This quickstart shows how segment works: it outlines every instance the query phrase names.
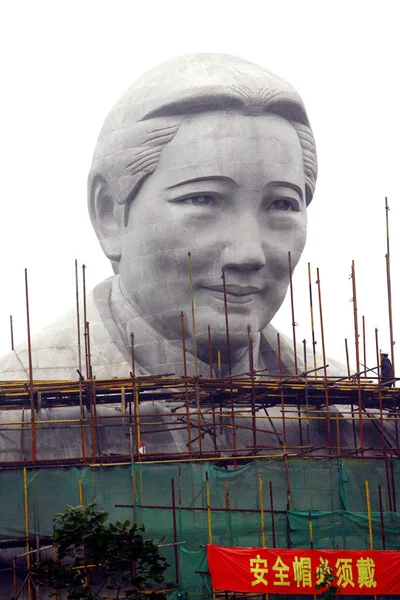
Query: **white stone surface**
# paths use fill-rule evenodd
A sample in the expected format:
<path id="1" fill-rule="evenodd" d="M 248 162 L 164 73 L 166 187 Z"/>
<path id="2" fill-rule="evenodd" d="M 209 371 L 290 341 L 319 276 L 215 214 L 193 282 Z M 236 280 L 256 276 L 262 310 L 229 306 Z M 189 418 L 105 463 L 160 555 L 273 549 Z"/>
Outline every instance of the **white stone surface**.
<path id="1" fill-rule="evenodd" d="M 222 375 L 228 372 L 228 354 L 221 272 L 225 271 L 233 374 L 247 371 L 247 324 L 252 328 L 255 368 L 278 373 L 276 332 L 269 324 L 286 296 L 289 281 L 288 250 L 295 268 L 304 248 L 307 224 L 306 208 L 312 197 L 318 170 L 313 136 L 301 98 L 289 84 L 259 66 L 225 54 L 186 55 L 165 63 L 142 76 L 118 101 L 106 119 L 95 150 L 88 186 L 89 212 L 104 252 L 114 265 L 115 277 L 98 285 L 88 300 L 93 375 L 100 378 L 130 374 L 130 333 L 135 333 L 135 355 L 139 373 L 183 372 L 180 311 L 185 315 L 189 370 L 193 363 L 193 341 L 187 252 L 191 251 L 199 372 L 208 373 L 208 351 L 207 330 L 211 327 L 214 365 L 219 349 L 222 359 Z M 68 379 L 77 377 L 78 359 L 75 311 L 69 313 L 32 339 L 34 379 Z M 0 361 L 0 377 L 4 379 L 27 378 L 27 351 L 24 345 Z M 284 372 L 293 372 L 293 353 L 287 340 L 282 340 Z"/>

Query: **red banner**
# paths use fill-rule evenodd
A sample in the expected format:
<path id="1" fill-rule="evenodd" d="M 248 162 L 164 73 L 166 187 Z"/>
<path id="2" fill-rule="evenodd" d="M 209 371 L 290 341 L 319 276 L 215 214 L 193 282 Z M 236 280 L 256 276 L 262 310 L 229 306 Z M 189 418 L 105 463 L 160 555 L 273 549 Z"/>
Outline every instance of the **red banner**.
<path id="1" fill-rule="evenodd" d="M 335 579 L 332 584 L 338 587 L 342 595 L 366 594 L 364 595 L 400 594 L 400 551 L 305 550 L 270 549 L 260 548 L 238 548 L 207 545 L 208 563 L 213 589 L 230 591 L 245 592 L 295 594 L 320 594 L 325 588 L 317 590 L 315 585 L 323 580 L 323 572 L 330 568 Z"/>

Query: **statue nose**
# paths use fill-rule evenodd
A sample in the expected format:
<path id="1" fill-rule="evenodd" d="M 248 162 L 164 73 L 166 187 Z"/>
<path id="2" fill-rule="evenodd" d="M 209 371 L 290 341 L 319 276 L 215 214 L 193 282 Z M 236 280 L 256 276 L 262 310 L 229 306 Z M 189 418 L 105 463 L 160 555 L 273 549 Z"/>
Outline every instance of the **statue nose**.
<path id="1" fill-rule="evenodd" d="M 258 270 L 265 266 L 266 260 L 263 249 L 260 243 L 254 241 L 250 242 L 243 242 L 239 239 L 225 248 L 222 253 L 222 269 L 239 269 L 243 271 L 247 271 Z"/>

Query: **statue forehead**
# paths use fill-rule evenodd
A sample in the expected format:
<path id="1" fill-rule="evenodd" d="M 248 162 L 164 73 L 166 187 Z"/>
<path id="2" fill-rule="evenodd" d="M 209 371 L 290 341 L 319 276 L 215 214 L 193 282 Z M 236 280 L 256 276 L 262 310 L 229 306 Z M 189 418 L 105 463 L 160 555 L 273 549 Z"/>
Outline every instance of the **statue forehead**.
<path id="1" fill-rule="evenodd" d="M 200 113 L 203 109 L 202 105 L 207 104 L 207 109 L 212 110 L 212 98 L 221 109 L 221 97 L 226 96 L 226 107 L 229 111 L 233 96 L 241 97 L 252 96 L 252 102 L 257 104 L 257 98 L 261 105 L 269 94 L 273 97 L 281 95 L 302 107 L 302 100 L 294 88 L 287 82 L 260 66 L 241 58 L 225 54 L 189 54 L 171 60 L 148 71 L 127 89 L 111 110 L 103 126 L 103 135 L 116 128 L 121 128 L 138 121 L 154 117 L 161 107 L 167 107 L 179 101 L 173 112 L 178 115 L 180 104 L 183 115 L 185 111 L 185 102 L 195 95 Z"/>
<path id="2" fill-rule="evenodd" d="M 295 129 L 288 121 L 277 115 L 269 114 L 257 116 L 213 112 L 187 117 L 172 140 L 163 149 L 155 172 L 149 178 L 148 183 L 150 187 L 155 178 L 161 187 L 165 185 L 174 185 L 180 180 L 205 177 L 221 177 L 228 176 L 243 181 L 250 177 L 252 184 L 263 187 L 266 183 L 265 178 L 266 174 L 273 179 L 288 180 L 302 188 L 304 181 L 303 156 L 301 146 Z"/>
<path id="3" fill-rule="evenodd" d="M 184 143 L 184 139 L 196 141 L 202 144 L 205 139 L 219 139 L 222 135 L 226 138 L 232 137 L 243 136 L 251 140 L 261 139 L 264 140 L 276 139 L 285 140 L 293 140 L 300 147 L 298 137 L 294 127 L 288 120 L 281 116 L 271 113 L 256 116 L 224 111 L 213 111 L 211 112 L 186 116 L 171 143 Z"/>

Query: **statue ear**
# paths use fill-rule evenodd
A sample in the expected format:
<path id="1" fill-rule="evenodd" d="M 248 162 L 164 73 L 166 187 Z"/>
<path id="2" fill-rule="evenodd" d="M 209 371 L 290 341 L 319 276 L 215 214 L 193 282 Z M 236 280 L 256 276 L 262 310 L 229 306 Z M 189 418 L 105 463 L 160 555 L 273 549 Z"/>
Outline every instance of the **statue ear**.
<path id="1" fill-rule="evenodd" d="M 116 201 L 113 200 L 107 183 L 101 175 L 96 175 L 89 180 L 88 201 L 90 218 L 103 250 L 107 257 L 114 262 L 119 262 L 121 256 L 120 239 L 120 218 L 123 211 Z"/>

